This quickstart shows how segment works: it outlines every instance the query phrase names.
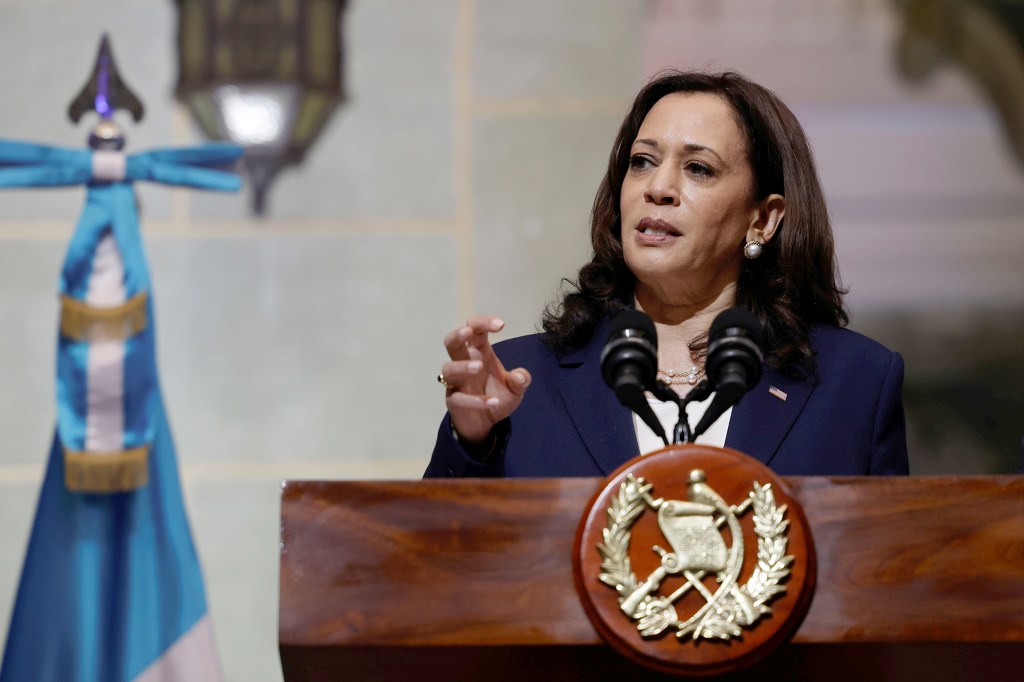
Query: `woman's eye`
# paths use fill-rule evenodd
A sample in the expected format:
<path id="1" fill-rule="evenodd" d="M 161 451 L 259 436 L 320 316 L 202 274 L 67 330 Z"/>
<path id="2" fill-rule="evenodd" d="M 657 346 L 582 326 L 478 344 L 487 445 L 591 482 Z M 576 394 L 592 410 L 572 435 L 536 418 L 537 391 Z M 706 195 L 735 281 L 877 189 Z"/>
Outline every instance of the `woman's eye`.
<path id="1" fill-rule="evenodd" d="M 651 167 L 653 163 L 650 158 L 642 155 L 633 155 L 630 159 L 630 167 L 635 170 L 645 170 Z"/>
<path id="2" fill-rule="evenodd" d="M 714 175 L 714 171 L 708 166 L 702 163 L 696 162 L 690 162 L 686 167 L 689 172 L 694 175 L 703 178 L 709 178 Z"/>

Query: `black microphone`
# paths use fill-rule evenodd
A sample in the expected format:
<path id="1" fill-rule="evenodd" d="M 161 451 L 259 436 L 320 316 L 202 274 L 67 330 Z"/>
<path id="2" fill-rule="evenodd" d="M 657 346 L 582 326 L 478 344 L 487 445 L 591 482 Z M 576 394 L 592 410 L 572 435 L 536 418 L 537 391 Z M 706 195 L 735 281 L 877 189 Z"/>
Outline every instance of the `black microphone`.
<path id="1" fill-rule="evenodd" d="M 715 319 L 710 327 L 708 352 L 705 366 L 708 379 L 715 388 L 716 394 L 693 432 L 693 439 L 703 433 L 727 410 L 738 402 L 743 395 L 757 384 L 762 373 L 763 353 L 762 328 L 758 319 L 749 311 L 740 307 L 733 307 L 722 312 Z"/>
<path id="2" fill-rule="evenodd" d="M 644 391 L 653 389 L 656 383 L 657 353 L 657 338 L 654 323 L 646 314 L 634 309 L 626 309 L 612 319 L 610 332 L 600 360 L 602 375 L 607 384 L 613 389 L 620 403 L 636 413 L 667 446 L 669 442 L 662 426 L 647 400 Z"/>

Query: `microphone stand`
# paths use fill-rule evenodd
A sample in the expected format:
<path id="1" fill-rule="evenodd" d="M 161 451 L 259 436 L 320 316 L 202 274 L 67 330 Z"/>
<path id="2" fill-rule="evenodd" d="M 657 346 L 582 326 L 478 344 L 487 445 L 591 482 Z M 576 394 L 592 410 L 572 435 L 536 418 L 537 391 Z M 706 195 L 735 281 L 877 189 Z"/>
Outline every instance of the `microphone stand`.
<path id="1" fill-rule="evenodd" d="M 695 437 L 688 422 L 686 407 L 690 402 L 705 400 L 712 394 L 713 388 L 709 380 L 705 379 L 688 392 L 686 396 L 680 397 L 668 384 L 658 379 L 652 391 L 653 395 L 664 402 L 674 402 L 678 405 L 679 419 L 673 430 L 673 444 L 687 444 L 693 442 Z"/>

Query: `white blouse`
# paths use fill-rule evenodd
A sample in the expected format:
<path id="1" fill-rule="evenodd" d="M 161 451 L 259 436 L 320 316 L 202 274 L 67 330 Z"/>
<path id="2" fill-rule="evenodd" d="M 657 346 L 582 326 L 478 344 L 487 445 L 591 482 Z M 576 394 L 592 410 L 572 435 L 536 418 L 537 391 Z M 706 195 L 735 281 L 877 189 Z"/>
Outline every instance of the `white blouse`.
<path id="1" fill-rule="evenodd" d="M 732 411 L 731 407 L 695 440 L 697 444 L 724 447 Z M 678 405 L 673 402 L 663 402 L 648 395 L 648 401 L 670 439 L 678 419 Z M 645 454 L 665 447 L 663 441 L 634 413 L 633 418 L 634 426 L 637 436 L 640 454 Z M 705 401 L 689 403 L 686 408 L 691 428 L 695 427 L 715 396 L 713 392 Z"/>

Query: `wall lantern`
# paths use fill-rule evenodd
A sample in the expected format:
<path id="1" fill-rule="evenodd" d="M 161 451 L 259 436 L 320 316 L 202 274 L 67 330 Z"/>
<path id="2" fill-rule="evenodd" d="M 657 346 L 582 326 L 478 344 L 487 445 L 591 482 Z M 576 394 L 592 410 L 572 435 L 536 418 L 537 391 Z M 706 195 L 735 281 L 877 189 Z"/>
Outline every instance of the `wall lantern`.
<path id="1" fill-rule="evenodd" d="M 342 79 L 342 20 L 347 0 L 175 0 L 179 11 L 178 34 L 179 74 L 174 95 L 187 106 L 205 135 L 211 139 L 232 141 L 246 148 L 244 163 L 252 188 L 253 212 L 262 215 L 266 207 L 266 193 L 271 182 L 285 166 L 300 163 L 344 95 Z"/>

